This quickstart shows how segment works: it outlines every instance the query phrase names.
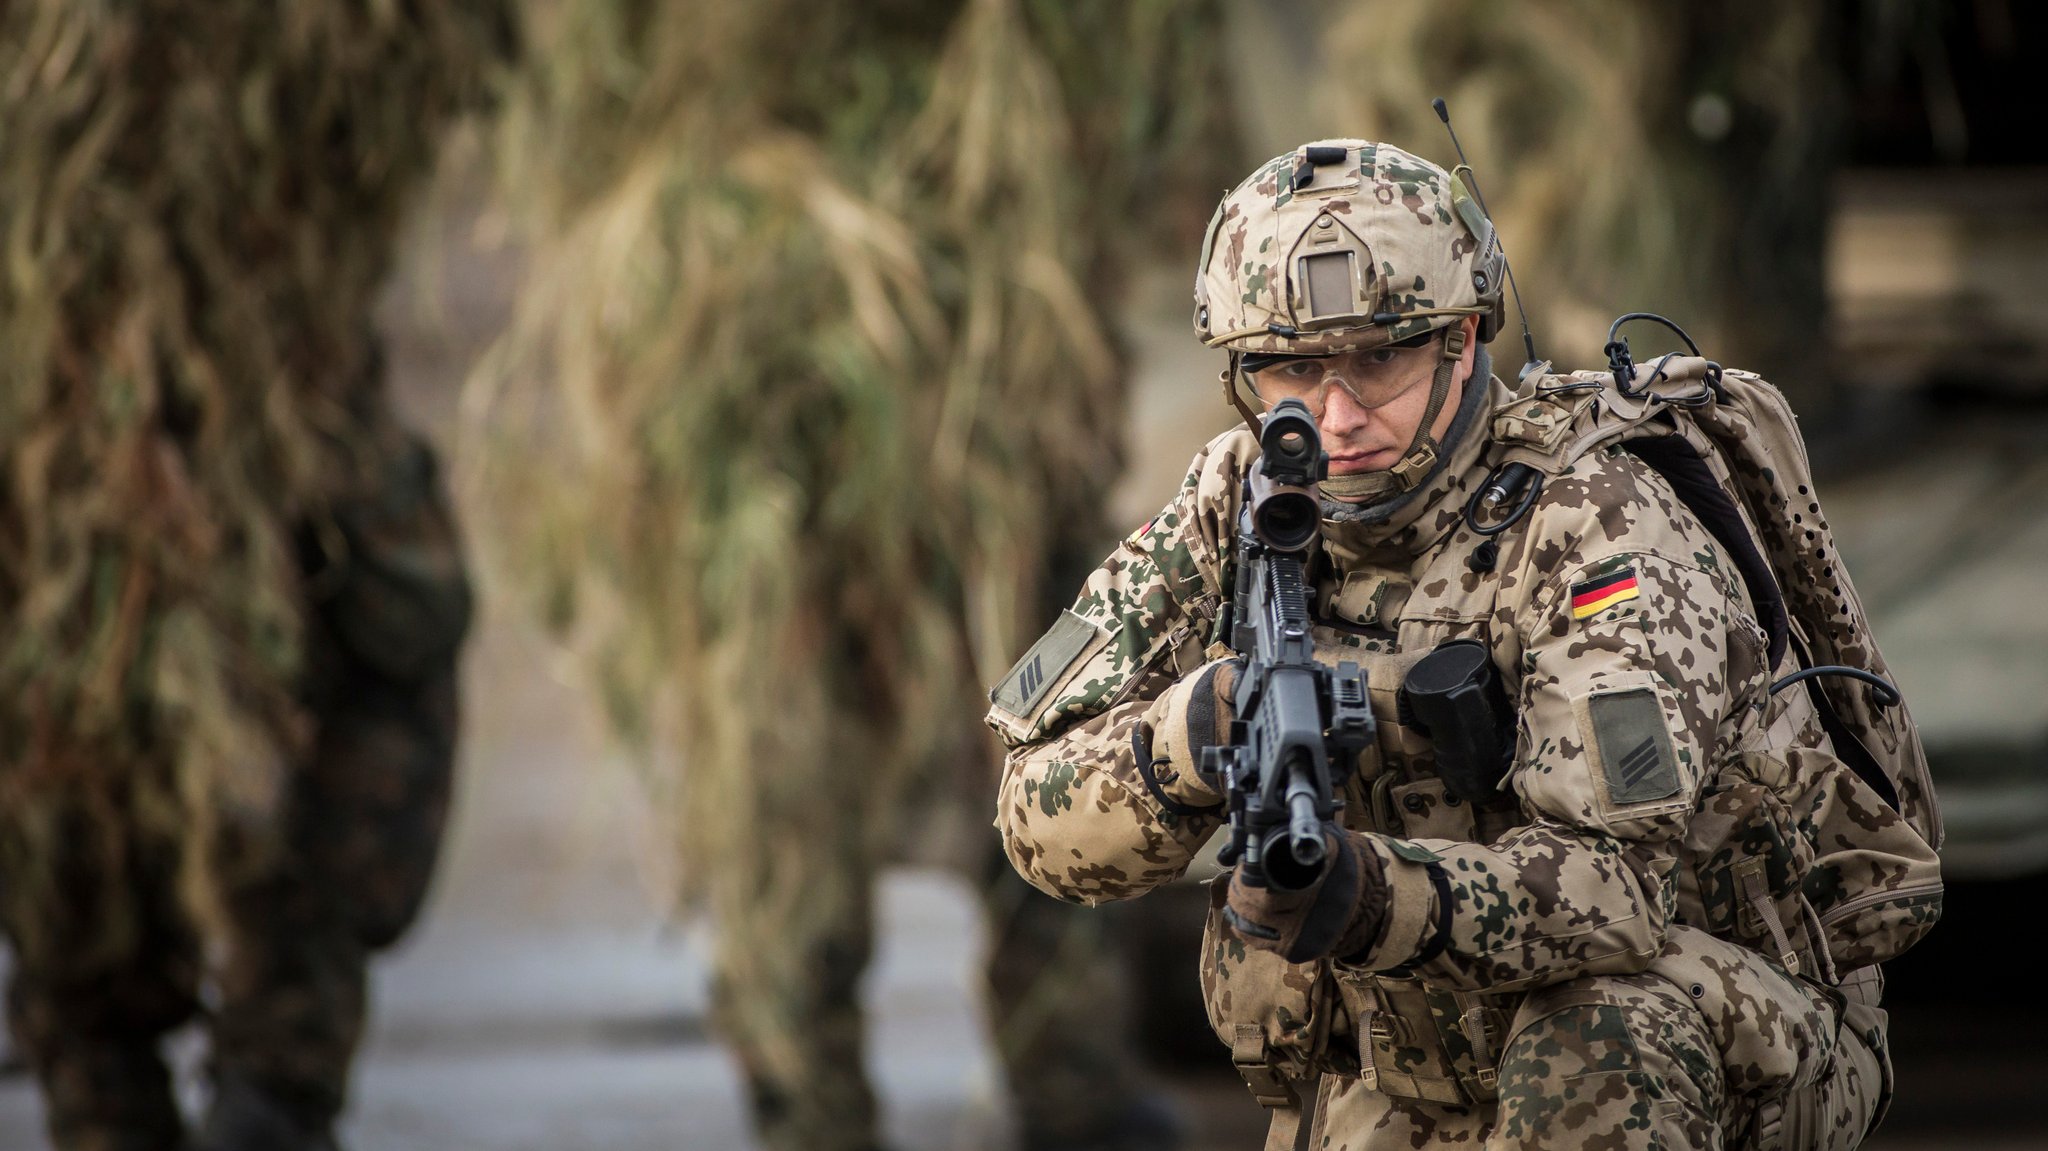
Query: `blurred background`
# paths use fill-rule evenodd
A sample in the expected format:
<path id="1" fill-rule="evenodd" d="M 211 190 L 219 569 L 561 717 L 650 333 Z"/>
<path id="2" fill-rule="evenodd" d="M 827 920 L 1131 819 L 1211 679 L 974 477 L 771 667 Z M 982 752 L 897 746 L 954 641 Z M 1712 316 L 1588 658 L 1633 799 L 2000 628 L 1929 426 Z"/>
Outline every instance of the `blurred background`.
<path id="1" fill-rule="evenodd" d="M 2048 16 L 2010 0 L 1812 0 L 1673 6 L 1578 0 L 1140 0 L 1108 6 L 986 0 L 662 4 L 624 0 L 322 0 L 284 17 L 263 4 L 0 2 L 1 335 L 0 650 L 0 884 L 20 1026 L 69 1026 L 20 1002 L 117 1003 L 137 971 L 186 965 L 194 946 L 134 928 L 152 899 L 198 926 L 198 954 L 247 953 L 294 921 L 238 876 L 309 873 L 322 908 L 398 885 L 389 924 L 346 945 L 369 984 L 339 1135 L 352 1148 L 1165 1148 L 1254 1147 L 1264 1121 L 1202 1021 L 1192 957 L 1206 895 L 1192 882 L 1123 907 L 1073 914 L 1020 889 L 992 856 L 993 768 L 979 698 L 1111 544 L 1166 502 L 1195 448 L 1234 421 L 1186 315 L 1201 227 L 1216 199 L 1259 160 L 1319 136 L 1362 135 L 1456 162 L 1428 101 L 1445 96 L 1516 269 L 1542 356 L 1589 367 L 1621 311 L 1669 314 L 1714 358 L 1780 382 L 1798 406 L 1834 527 L 1926 742 L 1948 827 L 1944 924 L 1889 972 L 1899 1095 L 1873 1147 L 2048 1147 L 2036 1083 L 2048 1065 L 2026 922 L 2048 893 L 2048 150 L 2026 70 Z M 438 603 L 455 624 L 459 739 L 422 720 L 416 774 L 339 797 L 306 785 L 377 723 L 330 701 L 333 658 L 362 628 L 411 653 Z M 231 976 L 164 1018 L 175 1098 L 200 1115 L 222 1091 L 209 1054 L 249 991 Z M 427 516 L 377 502 L 405 427 L 423 436 L 461 562 L 435 551 Z M 45 1101 L 13 1042 L 0 1039 L 0 1148 L 50 1148 Z M 439 573 L 355 608 L 329 536 L 356 565 Z M 408 844 L 416 873 L 393 880 L 321 837 Z M 442 714 L 431 674 L 379 678 L 396 714 Z M 1522 359 L 1512 336 L 1493 347 L 1502 374 Z"/>

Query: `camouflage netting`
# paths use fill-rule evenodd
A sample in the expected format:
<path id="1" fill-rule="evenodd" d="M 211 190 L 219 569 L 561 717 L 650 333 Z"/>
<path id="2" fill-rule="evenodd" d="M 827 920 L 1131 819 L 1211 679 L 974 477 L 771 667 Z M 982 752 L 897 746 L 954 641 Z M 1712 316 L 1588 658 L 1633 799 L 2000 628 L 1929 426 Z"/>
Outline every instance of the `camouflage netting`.
<path id="1" fill-rule="evenodd" d="M 1827 185 L 1843 128 L 1837 42 L 1829 5 L 1748 2 L 1734 6 L 1629 5 L 1593 0 L 1382 0 L 1333 13 L 1325 42 L 1325 82 L 1332 128 L 1400 143 L 1449 166 L 1457 160 L 1429 101 L 1445 96 L 1529 305 L 1540 353 L 1567 368 L 1599 365 L 1608 323 L 1626 311 L 1662 311 L 1687 328 L 1711 358 L 1765 372 L 1808 395 L 1827 370 L 1820 335 L 1825 309 L 1822 261 Z M 1629 329 L 1639 352 L 1676 346 L 1654 328 Z M 1520 366 L 1519 347 L 1496 352 L 1504 372 Z"/>
<path id="2" fill-rule="evenodd" d="M 368 328 L 370 302 L 389 265 L 400 210 L 428 172 L 439 128 L 481 89 L 482 68 L 509 45 L 506 15 L 491 0 L 331 0 L 278 5 L 266 0 L 16 0 L 0 8 L 0 485 L 0 821 L 0 869 L 9 903 L 47 898 L 54 841 L 91 834 L 116 858 L 133 823 L 184 843 L 189 895 L 206 904 L 197 851 L 222 824 L 260 826 L 303 733 L 295 686 L 301 666 L 302 608 L 294 532 L 355 481 L 351 450 L 376 430 L 382 380 Z M 105 932 L 125 931 L 123 908 L 107 907 Z"/>
<path id="3" fill-rule="evenodd" d="M 905 0 L 859 7 L 812 0 L 681 5 L 570 0 L 534 20 L 542 64 L 513 98 L 502 138 L 504 184 L 532 255 L 515 325 L 470 389 L 466 486 L 494 506 L 500 578 L 508 573 L 579 652 L 620 733 L 682 763 L 674 803 L 690 896 L 775 901 L 821 878 L 796 864 L 753 875 L 746 838 L 847 824 L 886 834 L 882 811 L 921 764 L 979 743 L 980 694 L 1043 624 L 1037 586 L 1048 555 L 1078 539 L 1099 556 L 1102 495 L 1118 469 L 1124 385 L 1108 307 L 1133 246 L 1179 228 L 1167 242 L 1184 250 L 1238 158 L 1217 147 L 1217 16 L 1210 0 L 1071 6 L 1010 0 Z"/>

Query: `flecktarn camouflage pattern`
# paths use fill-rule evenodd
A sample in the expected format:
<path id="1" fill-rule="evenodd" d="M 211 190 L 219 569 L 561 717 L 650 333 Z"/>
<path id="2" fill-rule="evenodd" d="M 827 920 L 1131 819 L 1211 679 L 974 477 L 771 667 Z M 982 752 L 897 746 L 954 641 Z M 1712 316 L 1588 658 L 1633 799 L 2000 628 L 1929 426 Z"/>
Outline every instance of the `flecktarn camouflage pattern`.
<path id="1" fill-rule="evenodd" d="M 1195 326 L 1207 343 L 1239 352 L 1309 354 L 1376 347 L 1445 326 L 1465 314 L 1481 314 L 1497 325 L 1503 278 L 1492 229 L 1459 176 L 1389 144 L 1342 139 L 1318 141 L 1269 160 L 1221 201 L 1209 226 L 1197 272 Z"/>
<path id="2" fill-rule="evenodd" d="M 1247 946 L 1212 913 L 1201 970 L 1212 1022 L 1263 1102 L 1286 1104 L 1289 1079 L 1321 1076 L 1312 1147 L 1854 1145 L 1878 1119 L 1890 1089 L 1877 963 L 1909 947 L 1939 915 L 1940 878 L 1910 753 L 1884 760 L 1896 807 L 1838 755 L 1809 694 L 1768 688 L 1798 665 L 1789 651 L 1772 667 L 1772 640 L 1733 553 L 1615 428 L 1652 432 L 1656 405 L 1620 394 L 1603 374 L 1493 382 L 1487 430 L 1462 439 L 1437 477 L 1384 524 L 1326 523 L 1311 571 L 1318 657 L 1365 665 L 1380 736 L 1347 786 L 1343 821 L 1391 886 L 1386 923 L 1372 947 L 1343 961 L 1294 966 Z M 1226 596 L 1239 493 L 1257 443 L 1241 429 L 1212 441 L 1162 514 L 1119 546 L 1084 586 L 1060 652 L 1025 705 L 988 714 L 1011 748 L 998 815 L 1014 865 L 1041 889 L 1085 904 L 1133 897 L 1177 877 L 1216 827 L 1215 817 L 1168 814 L 1147 792 L 1132 756 L 1133 729 L 1161 725 L 1168 686 L 1224 651 L 1210 632 Z M 1448 791 L 1435 773 L 1430 742 L 1404 723 L 1395 692 L 1417 658 L 1453 638 L 1484 642 L 1522 718 L 1505 793 L 1474 804 Z M 1482 541 L 1462 512 L 1483 478 L 1511 455 L 1541 464 L 1545 481 L 1529 513 L 1501 536 L 1494 565 L 1469 563 Z M 1730 412 L 1758 416 L 1742 399 L 1769 385 L 1735 379 Z"/>

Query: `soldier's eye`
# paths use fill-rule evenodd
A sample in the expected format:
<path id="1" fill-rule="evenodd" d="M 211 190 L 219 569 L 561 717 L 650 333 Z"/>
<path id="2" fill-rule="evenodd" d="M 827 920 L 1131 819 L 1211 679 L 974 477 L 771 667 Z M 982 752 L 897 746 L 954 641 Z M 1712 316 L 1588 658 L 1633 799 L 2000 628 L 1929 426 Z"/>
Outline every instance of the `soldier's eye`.
<path id="1" fill-rule="evenodd" d="M 1376 367 L 1393 362 L 1399 358 L 1399 350 L 1389 347 L 1382 347 L 1368 352 L 1368 362 Z"/>
<path id="2" fill-rule="evenodd" d="M 1278 370 L 1290 380 L 1304 380 L 1319 379 L 1324 373 L 1324 367 L 1319 361 L 1309 360 L 1297 360 L 1282 364 Z"/>

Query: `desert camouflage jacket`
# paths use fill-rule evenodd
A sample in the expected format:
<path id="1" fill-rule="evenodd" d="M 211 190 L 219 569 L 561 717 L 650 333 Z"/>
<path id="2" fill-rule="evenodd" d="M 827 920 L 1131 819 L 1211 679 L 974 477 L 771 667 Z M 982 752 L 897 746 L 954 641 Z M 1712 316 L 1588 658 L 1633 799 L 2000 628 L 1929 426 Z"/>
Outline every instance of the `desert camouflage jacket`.
<path id="1" fill-rule="evenodd" d="M 1467 561 L 1481 542 L 1460 514 L 1513 428 L 1512 394 L 1494 381 L 1494 416 L 1467 435 L 1435 482 L 1391 522 L 1371 527 L 1327 523 L 1313 566 L 1318 656 L 1365 665 L 1380 736 L 1347 788 L 1345 820 L 1384 868 L 1394 896 L 1381 940 L 1356 962 L 1374 972 L 1400 968 L 1432 949 L 1415 974 L 1434 986 L 1498 993 L 1598 972 L 1641 969 L 1659 950 L 1682 897 L 1699 898 L 1690 857 L 1720 845 L 1687 843 L 1710 779 L 1753 747 L 1815 736 L 1797 717 L 1769 707 L 1763 635 L 1729 559 L 1658 474 L 1623 450 L 1599 450 L 1550 478 L 1524 522 L 1501 537 L 1497 563 L 1482 572 Z M 989 721 L 1010 747 L 996 819 L 1015 867 L 1036 886 L 1062 899 L 1087 903 L 1133 897 L 1180 875 L 1219 823 L 1216 817 L 1177 817 L 1163 810 L 1138 777 L 1131 736 L 1173 681 L 1225 651 L 1210 633 L 1228 590 L 1242 479 L 1258 449 L 1242 428 L 1209 443 L 1168 508 L 1121 543 L 1087 582 L 1078 600 L 995 694 Z M 1474 806 L 1448 794 L 1432 769 L 1429 741 L 1401 724 L 1394 693 L 1412 662 L 1446 641 L 1466 637 L 1486 643 L 1522 718 L 1517 750 L 1502 798 Z M 1215 799 L 1186 775 L 1168 789 L 1193 804 Z"/>

